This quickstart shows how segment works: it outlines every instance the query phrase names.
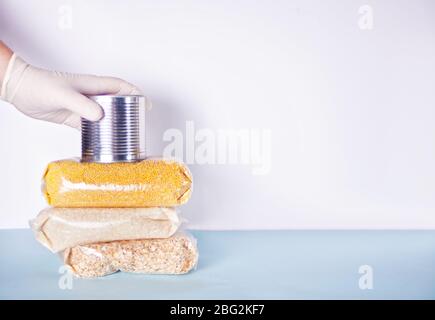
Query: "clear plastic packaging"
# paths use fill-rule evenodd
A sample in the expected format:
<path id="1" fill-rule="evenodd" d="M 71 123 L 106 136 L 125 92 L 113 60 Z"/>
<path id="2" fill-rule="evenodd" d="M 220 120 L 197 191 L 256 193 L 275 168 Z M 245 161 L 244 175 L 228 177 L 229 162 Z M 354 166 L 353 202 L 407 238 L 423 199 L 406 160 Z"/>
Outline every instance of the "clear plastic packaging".
<path id="1" fill-rule="evenodd" d="M 77 246 L 66 250 L 62 254 L 64 263 L 70 267 L 76 276 L 88 278 L 104 276 L 119 271 L 138 273 L 155 274 L 182 274 L 188 272 L 196 267 L 198 259 L 198 252 L 195 239 L 189 234 L 185 232 L 178 232 L 170 238 L 162 239 L 150 239 L 117 241 Z"/>
<path id="2" fill-rule="evenodd" d="M 117 240 L 124 240 L 154 238 L 166 238 L 172 236 L 177 230 L 180 225 L 180 220 L 175 209 L 171 208 L 153 207 L 155 208 L 49 208 L 45 209 L 34 219 L 29 223 L 34 232 L 37 240 L 53 252 L 57 252 L 67 248 L 91 243 L 112 241 Z"/>
<path id="3" fill-rule="evenodd" d="M 42 191 L 49 205 L 56 207 L 152 207 L 160 206 L 169 207 L 184 204 L 190 198 L 192 185 L 192 177 L 187 167 L 178 161 L 166 159 L 148 159 L 137 162 L 99 163 L 84 163 L 74 159 L 51 162 L 46 169 L 43 179 Z"/>

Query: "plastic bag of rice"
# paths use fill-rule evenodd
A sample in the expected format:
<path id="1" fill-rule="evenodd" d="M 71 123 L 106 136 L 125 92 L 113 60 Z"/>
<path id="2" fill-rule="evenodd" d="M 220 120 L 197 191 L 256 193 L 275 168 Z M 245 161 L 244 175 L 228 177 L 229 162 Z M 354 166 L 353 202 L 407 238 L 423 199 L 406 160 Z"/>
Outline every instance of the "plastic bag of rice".
<path id="1" fill-rule="evenodd" d="M 57 252 L 74 246 L 100 242 L 105 242 L 119 240 L 125 240 L 155 238 L 167 238 L 173 235 L 177 230 L 180 225 L 180 220 L 176 210 L 172 208 L 155 207 L 153 208 L 48 208 L 43 210 L 35 219 L 29 223 L 34 232 L 37 240 L 53 252 Z"/>

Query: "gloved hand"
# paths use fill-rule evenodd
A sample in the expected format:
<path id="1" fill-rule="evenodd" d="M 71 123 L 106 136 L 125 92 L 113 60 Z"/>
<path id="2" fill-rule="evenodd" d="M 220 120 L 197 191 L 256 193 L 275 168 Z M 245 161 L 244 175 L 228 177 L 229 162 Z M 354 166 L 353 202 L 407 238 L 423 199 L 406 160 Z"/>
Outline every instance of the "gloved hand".
<path id="1" fill-rule="evenodd" d="M 79 129 L 80 125 L 80 116 L 91 121 L 96 121 L 102 118 L 103 112 L 98 104 L 86 97 L 86 95 L 109 94 L 124 95 L 141 94 L 138 88 L 129 83 L 117 78 L 75 74 L 44 70 L 30 65 L 14 54 L 10 60 L 3 80 L 0 97 L 13 105 L 21 112 L 33 118 L 67 125 Z"/>

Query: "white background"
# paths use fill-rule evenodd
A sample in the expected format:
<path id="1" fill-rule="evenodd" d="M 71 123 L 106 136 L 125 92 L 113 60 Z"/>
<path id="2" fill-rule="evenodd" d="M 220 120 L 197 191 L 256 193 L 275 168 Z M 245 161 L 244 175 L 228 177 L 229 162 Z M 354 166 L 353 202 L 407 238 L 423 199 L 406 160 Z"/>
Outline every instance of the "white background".
<path id="1" fill-rule="evenodd" d="M 161 154 L 166 144 L 161 137 L 168 128 L 184 129 L 186 121 L 193 120 L 196 128 L 223 129 L 272 129 L 271 172 L 265 175 L 252 175 L 251 167 L 244 165 L 191 165 L 195 184 L 193 198 L 181 209 L 193 228 L 212 229 L 327 228 L 435 228 L 435 1 L 292 1 L 288 0 L 154 1 L 72 1 L 2 0 L 0 6 L 0 37 L 30 63 L 46 68 L 74 72 L 117 76 L 139 85 L 155 104 L 149 115 L 150 154 Z M 72 129 L 27 118 L 8 104 L 0 102 L 0 227 L 22 227 L 45 206 L 40 190 L 40 178 L 48 161 L 80 155 L 80 134 Z M 367 4 L 373 8 L 374 25 L 372 30 L 360 30 L 358 8 Z M 59 28 L 60 8 L 68 4 L 72 10 L 72 29 Z"/>

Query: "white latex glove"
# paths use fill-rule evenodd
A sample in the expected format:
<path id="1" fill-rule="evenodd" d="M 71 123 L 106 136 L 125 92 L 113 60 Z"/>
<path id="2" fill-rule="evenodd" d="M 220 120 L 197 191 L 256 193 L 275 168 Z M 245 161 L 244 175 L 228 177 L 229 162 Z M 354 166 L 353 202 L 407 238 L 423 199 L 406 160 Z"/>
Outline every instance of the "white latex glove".
<path id="1" fill-rule="evenodd" d="M 67 125 L 76 128 L 80 128 L 80 116 L 91 121 L 96 121 L 102 118 L 103 112 L 99 105 L 86 97 L 86 95 L 109 94 L 124 95 L 141 94 L 138 88 L 129 83 L 117 78 L 75 74 L 44 70 L 30 65 L 14 54 L 10 59 L 2 85 L 0 97 L 13 105 L 21 112 L 33 118 Z"/>

